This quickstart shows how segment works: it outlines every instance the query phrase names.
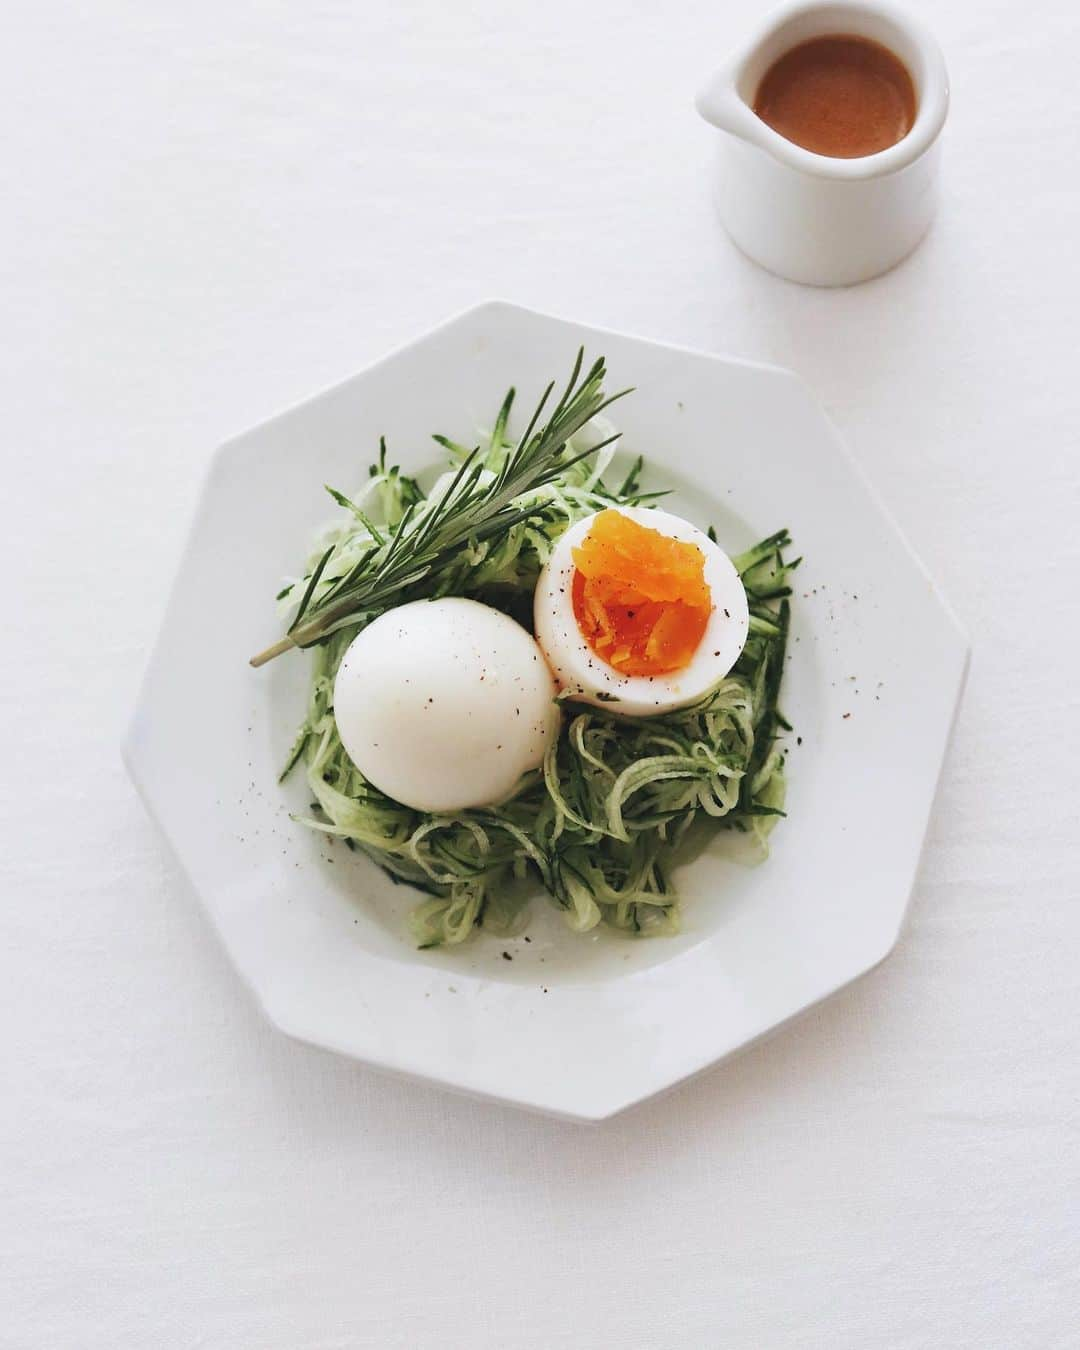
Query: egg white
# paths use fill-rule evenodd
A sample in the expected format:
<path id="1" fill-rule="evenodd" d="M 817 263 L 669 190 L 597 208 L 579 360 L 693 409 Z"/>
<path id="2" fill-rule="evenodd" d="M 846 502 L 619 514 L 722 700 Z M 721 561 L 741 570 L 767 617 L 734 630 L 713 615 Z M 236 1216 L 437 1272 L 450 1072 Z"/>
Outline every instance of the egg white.
<path id="1" fill-rule="evenodd" d="M 646 717 L 683 708 L 700 700 L 728 674 L 742 652 L 749 630 L 748 600 L 741 580 L 728 555 L 701 530 L 681 518 L 659 510 L 636 507 L 617 507 L 620 513 L 644 526 L 675 539 L 697 545 L 704 557 L 704 578 L 711 594 L 712 608 L 703 637 L 689 664 L 684 669 L 657 676 L 631 676 L 620 673 L 593 650 L 578 627 L 572 603 L 572 584 L 576 568 L 572 553 L 591 530 L 596 515 L 588 516 L 568 529 L 556 544 L 538 582 L 534 599 L 534 628 L 537 640 L 561 690 L 579 700 L 630 716 Z"/>
<path id="2" fill-rule="evenodd" d="M 560 724 L 552 675 L 533 637 L 501 611 L 466 598 L 415 601 L 387 611 L 359 633 L 346 651 L 334 681 L 334 716 L 345 751 L 368 781 L 399 802 L 425 812 L 447 812 L 497 803 L 513 793 L 524 773 L 539 766 Z"/>

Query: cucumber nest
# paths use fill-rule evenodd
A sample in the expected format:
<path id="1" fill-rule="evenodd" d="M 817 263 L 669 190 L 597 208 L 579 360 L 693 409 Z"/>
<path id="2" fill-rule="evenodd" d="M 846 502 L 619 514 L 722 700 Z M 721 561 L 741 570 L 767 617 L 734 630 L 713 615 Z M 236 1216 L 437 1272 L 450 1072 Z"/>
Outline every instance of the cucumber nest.
<path id="1" fill-rule="evenodd" d="M 343 749 L 332 711 L 335 673 L 350 642 L 382 609 L 365 613 L 315 646 L 307 711 L 281 776 L 303 767 L 312 797 L 310 813 L 295 819 L 362 851 L 394 879 L 426 893 L 409 918 L 419 947 L 459 944 L 478 927 L 509 935 L 525 927 L 532 888 L 519 883 L 537 879 L 573 930 L 584 933 L 602 923 L 627 933 L 647 935 L 677 931 L 680 911 L 666 871 L 695 821 L 748 833 L 765 856 L 769 832 L 783 813 L 786 722 L 778 708 L 789 623 L 790 574 L 800 561 L 784 562 L 789 535 L 784 529 L 733 560 L 749 596 L 751 622 L 746 646 L 732 671 L 698 705 L 643 719 L 564 699 L 562 727 L 541 769 L 525 776 L 513 798 L 494 806 L 434 816 L 397 803 L 364 779 Z M 605 419 L 594 419 L 565 444 L 565 471 L 513 504 L 529 511 L 502 534 L 465 544 L 451 566 L 421 582 L 414 598 L 460 595 L 494 605 L 531 627 L 532 592 L 555 541 L 576 520 L 612 505 L 640 505 L 666 494 L 640 492 L 640 458 L 616 490 L 604 484 L 614 451 Z M 300 591 L 315 601 L 403 526 L 418 532 L 439 499 L 388 463 L 384 444 L 361 493 L 351 499 L 330 490 L 343 513 L 317 542 L 304 576 L 286 585 L 277 597 L 286 612 Z M 472 490 L 481 493 L 514 449 L 506 434 L 510 397 L 506 398 L 483 452 L 483 468 Z M 475 452 L 444 437 L 436 437 L 455 469 Z M 592 441 L 602 448 L 581 459 Z"/>

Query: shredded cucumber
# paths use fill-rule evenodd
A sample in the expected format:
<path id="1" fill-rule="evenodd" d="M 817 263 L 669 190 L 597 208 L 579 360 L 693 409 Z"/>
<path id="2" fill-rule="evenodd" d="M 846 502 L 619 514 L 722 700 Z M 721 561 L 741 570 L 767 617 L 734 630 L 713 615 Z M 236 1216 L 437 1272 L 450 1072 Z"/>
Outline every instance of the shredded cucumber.
<path id="1" fill-rule="evenodd" d="M 751 631 L 736 668 L 703 701 L 691 708 L 642 720 L 566 700 L 561 730 L 541 769 L 527 776 L 511 801 L 441 816 L 418 812 L 387 797 L 363 778 L 343 749 L 333 716 L 333 680 L 346 648 L 375 612 L 331 633 L 314 651 L 308 710 L 281 777 L 303 762 L 313 801 L 304 824 L 362 850 L 392 877 L 427 894 L 411 915 L 411 931 L 420 947 L 461 943 L 476 927 L 504 933 L 519 931 L 527 917 L 531 881 L 538 880 L 573 930 L 584 933 L 601 922 L 634 935 L 677 931 L 678 901 L 665 874 L 677 848 L 697 820 L 750 833 L 762 851 L 784 804 L 784 751 L 778 737 L 787 727 L 778 708 L 788 626 L 789 575 L 796 564 L 782 559 L 789 537 L 783 530 L 734 560 L 751 600 Z M 574 521 L 614 503 L 639 504 L 660 495 L 639 492 L 640 459 L 617 490 L 604 485 L 614 447 L 608 446 L 518 503 L 536 508 L 501 536 L 470 544 L 424 595 L 464 595 L 487 602 L 530 624 L 533 589 L 555 541 Z M 409 511 L 408 529 L 420 529 L 440 486 L 427 499 L 416 482 L 388 464 L 384 445 L 363 490 L 351 499 L 330 491 L 343 513 L 317 542 L 306 576 L 287 584 L 278 597 L 285 609 L 310 587 L 316 599 L 383 541 Z M 485 468 L 496 472 L 511 447 L 504 434 L 508 401 L 487 441 Z M 566 448 L 567 459 L 610 436 L 610 427 L 586 425 Z M 469 449 L 438 436 L 454 467 Z M 337 546 L 322 576 L 315 569 L 331 544 Z"/>

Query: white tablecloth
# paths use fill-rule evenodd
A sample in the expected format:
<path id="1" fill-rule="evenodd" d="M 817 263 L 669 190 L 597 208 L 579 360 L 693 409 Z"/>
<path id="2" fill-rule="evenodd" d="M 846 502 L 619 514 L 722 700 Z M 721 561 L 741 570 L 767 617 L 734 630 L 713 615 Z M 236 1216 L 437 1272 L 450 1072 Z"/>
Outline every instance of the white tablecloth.
<path id="1" fill-rule="evenodd" d="M 844 293 L 800 289 L 767 276 L 736 253 L 714 224 L 708 197 L 712 133 L 692 112 L 693 85 L 760 9 L 746 0 L 634 6 L 623 0 L 320 0 L 249 4 L 18 1 L 5 11 L 2 248 L 4 480 L 0 970 L 0 1346 L 30 1350 L 202 1347 L 268 1350 L 698 1347 L 1068 1347 L 1080 1337 L 1080 1078 L 1076 1042 L 1080 989 L 1076 766 L 1080 389 L 1076 68 L 1080 21 L 1067 0 L 948 0 L 920 6 L 944 43 L 954 82 L 942 215 L 922 249 L 890 277 Z M 577 1128 L 399 1083 L 287 1041 L 259 1019 L 121 771 L 117 747 L 210 451 L 223 438 L 338 379 L 464 305 L 494 295 L 688 345 L 790 365 L 807 377 L 977 641 L 974 664 L 904 939 L 886 967 L 765 1046 L 605 1128 Z"/>

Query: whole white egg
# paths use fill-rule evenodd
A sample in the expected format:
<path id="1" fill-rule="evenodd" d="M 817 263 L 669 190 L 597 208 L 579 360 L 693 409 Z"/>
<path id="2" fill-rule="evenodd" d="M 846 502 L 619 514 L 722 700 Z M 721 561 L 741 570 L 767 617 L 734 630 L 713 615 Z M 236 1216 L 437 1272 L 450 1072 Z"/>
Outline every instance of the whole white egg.
<path id="1" fill-rule="evenodd" d="M 591 703 L 625 715 L 647 717 L 682 708 L 701 700 L 731 670 L 741 653 L 749 631 L 748 599 L 739 574 L 727 554 L 702 531 L 681 518 L 655 508 L 613 507 L 642 526 L 697 547 L 704 557 L 704 579 L 711 596 L 711 609 L 702 638 L 688 664 L 680 670 L 649 676 L 623 674 L 594 651 L 579 627 L 573 606 L 572 589 L 576 567 L 572 551 L 584 541 L 597 517 L 593 514 L 574 524 L 560 537 L 539 579 L 534 598 L 534 627 L 537 639 L 560 687 L 579 701 Z"/>
<path id="2" fill-rule="evenodd" d="M 386 612 L 361 631 L 348 648 L 337 673 L 334 691 L 334 715 L 344 748 L 364 777 L 387 795 L 414 809 L 437 813 L 496 803 L 511 795 L 523 774 L 541 764 L 548 742 L 557 735 L 559 719 L 553 678 L 535 641 L 526 630 L 502 612 L 467 598 L 447 598 L 415 601 Z"/>

